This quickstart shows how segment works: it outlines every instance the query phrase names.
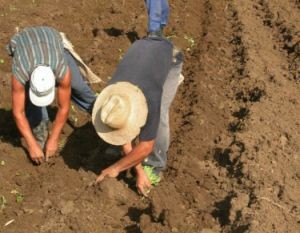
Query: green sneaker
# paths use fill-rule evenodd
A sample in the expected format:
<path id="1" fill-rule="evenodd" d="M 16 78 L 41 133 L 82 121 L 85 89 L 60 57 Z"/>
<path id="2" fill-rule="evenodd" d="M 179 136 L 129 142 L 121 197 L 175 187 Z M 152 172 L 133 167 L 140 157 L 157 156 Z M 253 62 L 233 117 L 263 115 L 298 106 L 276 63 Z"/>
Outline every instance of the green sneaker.
<path id="1" fill-rule="evenodd" d="M 143 168 L 151 183 L 151 185 L 156 186 L 158 185 L 161 180 L 161 179 L 160 175 L 155 173 L 154 171 L 154 167 L 153 166 L 149 166 L 145 165 L 144 167 L 143 165 Z"/>

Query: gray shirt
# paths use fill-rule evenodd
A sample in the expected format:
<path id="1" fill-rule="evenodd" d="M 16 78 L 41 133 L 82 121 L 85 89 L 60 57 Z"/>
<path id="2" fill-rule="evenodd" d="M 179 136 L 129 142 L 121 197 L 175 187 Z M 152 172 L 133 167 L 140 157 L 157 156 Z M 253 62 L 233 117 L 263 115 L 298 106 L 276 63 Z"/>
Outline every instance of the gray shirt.
<path id="1" fill-rule="evenodd" d="M 152 140 L 156 138 L 160 117 L 161 100 L 162 96 L 163 86 L 169 71 L 171 69 L 172 59 L 172 52 L 173 46 L 171 42 L 162 38 L 146 38 L 134 42 L 122 59 L 118 66 L 116 71 L 108 84 L 112 84 L 121 81 L 129 82 L 139 87 L 143 92 L 146 98 L 148 107 L 148 114 L 146 124 L 141 130 L 139 137 L 141 141 L 145 141 Z"/>

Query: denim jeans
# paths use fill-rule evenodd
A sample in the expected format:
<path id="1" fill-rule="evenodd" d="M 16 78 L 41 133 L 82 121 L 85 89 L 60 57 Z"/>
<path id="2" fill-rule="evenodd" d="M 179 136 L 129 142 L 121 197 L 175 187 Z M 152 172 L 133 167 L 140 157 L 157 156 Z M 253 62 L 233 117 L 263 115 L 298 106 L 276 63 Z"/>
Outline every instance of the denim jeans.
<path id="1" fill-rule="evenodd" d="M 170 139 L 169 116 L 169 111 L 171 104 L 175 97 L 178 88 L 182 80 L 181 74 L 183 62 L 183 56 L 181 52 L 177 57 L 176 62 L 174 62 L 170 71 L 169 72 L 163 87 L 163 91 L 161 103 L 161 110 L 160 121 L 157 136 L 155 140 L 154 148 L 148 157 L 144 160 L 143 165 L 154 166 L 154 172 L 158 173 L 166 167 L 167 157 L 167 153 L 170 143 Z"/>
<path id="2" fill-rule="evenodd" d="M 71 100 L 80 108 L 85 111 L 90 112 L 92 111 L 93 105 L 95 101 L 96 97 L 91 89 L 83 79 L 82 75 L 81 75 L 78 67 L 76 64 L 76 62 L 70 53 L 66 49 L 64 55 L 68 62 L 69 67 L 71 71 Z M 27 92 L 26 101 L 25 112 L 31 128 L 34 128 L 40 124 L 40 122 L 49 120 L 48 112 L 46 107 L 39 107 L 32 104 L 29 98 L 28 94 L 29 84 L 26 87 L 26 94 Z"/>
<path id="3" fill-rule="evenodd" d="M 169 7 L 168 0 L 146 0 L 147 9 L 148 13 L 148 30 L 149 32 L 153 32 L 158 31 L 166 25 L 168 21 L 169 11 Z"/>

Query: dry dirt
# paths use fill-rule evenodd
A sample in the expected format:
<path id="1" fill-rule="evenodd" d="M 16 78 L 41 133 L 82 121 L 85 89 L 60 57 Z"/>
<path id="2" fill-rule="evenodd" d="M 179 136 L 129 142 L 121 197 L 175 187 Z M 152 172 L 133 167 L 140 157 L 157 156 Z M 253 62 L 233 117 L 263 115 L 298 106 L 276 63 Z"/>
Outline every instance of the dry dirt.
<path id="1" fill-rule="evenodd" d="M 100 171 L 118 158 L 103 153 L 107 147 L 96 135 L 88 116 L 73 108 L 61 139 L 61 144 L 65 144 L 58 157 L 40 166 L 33 166 L 29 161 L 20 141 L 12 116 L 10 98 L 10 72 L 11 62 L 4 47 L 17 28 L 39 25 L 48 25 L 65 32 L 74 44 L 76 49 L 95 72 L 105 80 L 109 79 L 121 57 L 133 41 L 146 35 L 147 16 L 143 0 L 91 0 L 87 1 L 55 0 L 0 0 L 0 141 L 0 232 L 51 232 L 55 233 L 134 232 L 152 233 L 157 232 L 203 233 L 224 232 L 300 232 L 300 14 L 300 0 L 294 0 L 169 0 L 171 7 L 170 22 L 165 34 L 184 50 L 186 60 L 183 73 L 186 78 L 178 93 L 171 112 L 172 142 L 169 153 L 168 168 L 160 185 L 153 190 L 149 198 L 143 198 L 136 193 L 131 173 L 123 174 L 116 180 L 111 178 L 98 186 L 91 185 Z M 102 85 L 95 85 L 94 90 L 100 92 Z M 51 110 L 53 116 L 56 110 L 54 106 Z"/>

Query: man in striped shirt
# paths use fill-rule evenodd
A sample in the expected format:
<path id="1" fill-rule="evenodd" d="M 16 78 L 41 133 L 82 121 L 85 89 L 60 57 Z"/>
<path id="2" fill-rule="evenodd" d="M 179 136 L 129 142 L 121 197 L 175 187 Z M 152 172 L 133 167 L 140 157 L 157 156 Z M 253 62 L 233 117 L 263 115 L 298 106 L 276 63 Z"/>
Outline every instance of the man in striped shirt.
<path id="1" fill-rule="evenodd" d="M 29 27 L 13 36 L 8 46 L 9 54 L 13 57 L 12 66 L 12 102 L 13 114 L 18 128 L 25 140 L 27 144 L 30 157 L 35 163 L 39 164 L 50 157 L 54 155 L 58 148 L 58 140 L 62 129 L 67 119 L 70 106 L 71 99 L 82 109 L 86 111 L 91 112 L 95 99 L 95 95 L 89 87 L 84 81 L 73 57 L 64 47 L 62 38 L 59 32 L 52 28 L 48 27 Z M 58 110 L 53 125 L 50 136 L 48 133 L 47 127 L 49 119 L 46 107 L 53 102 L 55 95 L 55 87 L 57 87 Z"/>

